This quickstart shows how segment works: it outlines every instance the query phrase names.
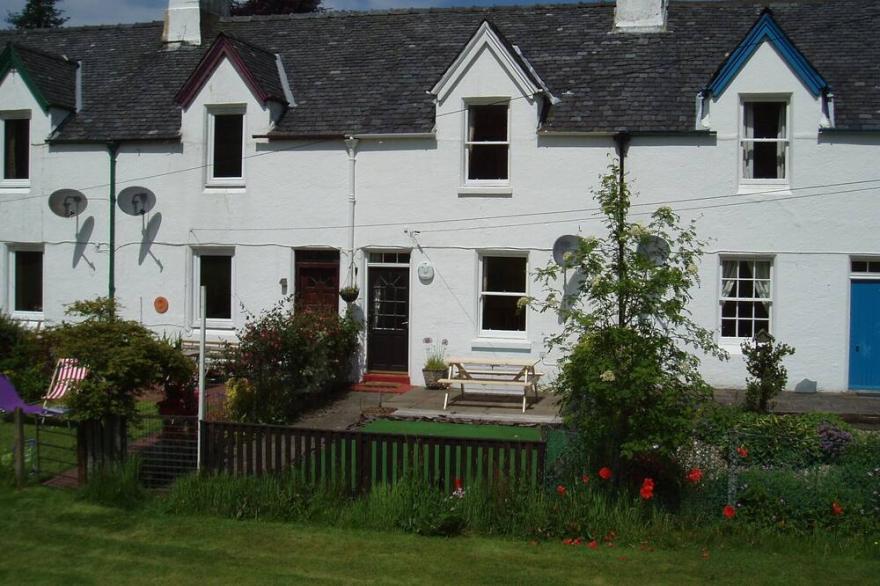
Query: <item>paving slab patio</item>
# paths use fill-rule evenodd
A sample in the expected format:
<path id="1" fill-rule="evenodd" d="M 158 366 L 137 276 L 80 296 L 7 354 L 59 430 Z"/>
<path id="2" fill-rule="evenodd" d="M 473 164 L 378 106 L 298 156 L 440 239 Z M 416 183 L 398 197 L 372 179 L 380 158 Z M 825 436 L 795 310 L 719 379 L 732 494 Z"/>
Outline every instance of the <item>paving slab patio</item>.
<path id="1" fill-rule="evenodd" d="M 419 419 L 434 419 L 442 421 L 473 421 L 521 425 L 555 425 L 561 423 L 559 415 L 559 397 L 546 391 L 539 393 L 538 402 L 531 402 L 525 413 L 520 412 L 521 401 L 515 396 L 501 396 L 483 397 L 469 393 L 464 400 L 453 394 L 447 411 L 442 409 L 444 392 L 415 386 L 408 393 L 394 394 L 349 392 L 327 407 L 308 413 L 294 425 L 299 427 L 340 430 L 350 429 L 362 422 L 365 417 L 384 416 Z M 880 427 L 880 394 L 874 395 L 851 393 L 816 393 L 810 394 L 785 392 L 775 399 L 774 413 L 826 412 L 839 414 L 847 421 L 872 428 Z M 717 389 L 714 397 L 721 404 L 737 404 L 743 401 L 744 390 L 735 389 Z"/>
<path id="2" fill-rule="evenodd" d="M 444 391 L 427 389 L 423 387 L 413 387 L 411 391 L 401 394 L 392 394 L 349 392 L 327 407 L 305 415 L 294 426 L 301 427 L 340 430 L 348 429 L 360 423 L 366 415 L 384 413 L 396 417 L 458 421 L 474 421 L 529 425 L 562 423 L 558 413 L 558 397 L 548 392 L 539 393 L 537 401 L 531 395 L 529 406 L 525 413 L 521 413 L 521 398 L 513 396 L 497 396 L 485 397 L 470 393 L 463 399 L 457 399 L 457 395 L 451 396 L 448 410 L 443 410 Z"/>

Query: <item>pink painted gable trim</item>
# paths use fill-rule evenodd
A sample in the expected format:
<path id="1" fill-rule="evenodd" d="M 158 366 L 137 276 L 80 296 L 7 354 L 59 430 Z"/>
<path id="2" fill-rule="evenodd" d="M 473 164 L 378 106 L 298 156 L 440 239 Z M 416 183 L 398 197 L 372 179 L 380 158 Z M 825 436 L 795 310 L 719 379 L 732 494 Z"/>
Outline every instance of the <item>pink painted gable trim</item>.
<path id="1" fill-rule="evenodd" d="M 185 83 L 175 96 L 175 101 L 184 108 L 189 107 L 222 61 L 224 57 L 229 59 L 236 71 L 248 87 L 263 104 L 272 97 L 264 91 L 227 37 L 221 33 Z"/>

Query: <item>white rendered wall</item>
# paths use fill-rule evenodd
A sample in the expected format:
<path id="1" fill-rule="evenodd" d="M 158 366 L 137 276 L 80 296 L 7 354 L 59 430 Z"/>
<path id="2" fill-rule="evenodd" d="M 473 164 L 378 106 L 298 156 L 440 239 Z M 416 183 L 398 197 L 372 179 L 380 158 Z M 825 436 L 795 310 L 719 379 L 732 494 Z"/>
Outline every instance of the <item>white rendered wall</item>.
<path id="1" fill-rule="evenodd" d="M 526 338 L 494 341 L 491 350 L 478 332 L 479 252 L 527 253 L 531 270 L 548 262 L 553 241 L 561 234 L 596 234 L 601 230 L 591 193 L 615 153 L 611 137 L 537 136 L 538 102 L 524 95 L 491 52 L 483 51 L 437 109 L 436 138 L 362 139 L 357 149 L 355 246 L 361 311 L 366 311 L 366 250 L 411 249 L 409 374 L 420 383 L 424 337 L 449 340 L 449 353 L 542 357 L 545 335 L 557 327 L 555 317 L 528 311 Z M 877 190 L 830 195 L 846 187 L 801 188 L 875 178 L 880 136 L 818 135 L 819 105 L 769 47 L 764 46 L 710 108 L 712 136 L 634 137 L 626 164 L 632 189 L 639 194 L 634 212 L 644 212 L 670 200 L 733 196 L 671 205 L 686 219 L 697 218 L 700 234 L 711 240 L 692 308 L 700 324 L 719 331 L 719 254 L 765 255 L 774 258 L 773 331 L 799 351 L 787 361 L 792 385 L 805 376 L 818 381 L 822 391 L 847 389 L 849 256 L 880 254 L 876 232 Z M 294 248 L 320 246 L 341 250 L 341 282 L 347 281 L 348 212 L 348 157 L 342 140 L 268 142 L 249 137 L 269 131 L 270 113 L 252 94 L 226 61 L 182 116 L 181 144 L 122 145 L 118 157 L 118 189 L 139 184 L 157 193 L 158 205 L 144 219 L 117 213 L 117 293 L 127 315 L 160 330 L 193 338 L 192 249 L 234 248 L 235 326 L 243 325 L 246 310 L 255 313 L 283 298 L 279 280 L 286 278 L 293 294 Z M 7 190 L 0 195 L 0 240 L 4 243 L 45 243 L 45 321 L 56 324 L 63 316 L 63 303 L 107 293 L 109 155 L 103 145 L 57 146 L 32 146 L 30 188 L 16 193 L 34 198 L 13 203 Z M 818 197 L 713 208 L 707 206 L 769 199 L 769 195 L 739 193 L 739 95 L 758 93 L 790 96 L 791 196 L 818 193 Z M 461 190 L 466 99 L 510 96 L 510 192 L 478 195 Z M 246 107 L 245 188 L 205 188 L 206 107 L 240 103 Z M 53 216 L 45 203 L 50 192 L 63 187 L 81 188 L 91 200 L 79 221 L 80 229 L 90 218 L 94 229 L 75 268 L 76 221 Z M 32 141 L 39 144 L 50 131 L 41 111 L 17 77 L 9 75 L 0 87 L 0 110 L 32 109 Z M 739 387 L 745 382 L 741 356 L 734 355 L 728 364 L 707 360 L 702 370 L 712 384 Z M 8 311 L 9 255 L 0 248 L 1 302 Z M 420 283 L 414 268 L 424 259 L 434 264 L 435 278 L 429 283 Z M 142 228 L 148 223 L 159 225 L 154 244 L 142 255 Z M 152 307 L 159 294 L 170 300 L 169 312 L 160 316 Z M 230 336 L 232 330 L 211 330 L 211 337 Z M 527 215 L 573 209 L 568 213 Z"/>

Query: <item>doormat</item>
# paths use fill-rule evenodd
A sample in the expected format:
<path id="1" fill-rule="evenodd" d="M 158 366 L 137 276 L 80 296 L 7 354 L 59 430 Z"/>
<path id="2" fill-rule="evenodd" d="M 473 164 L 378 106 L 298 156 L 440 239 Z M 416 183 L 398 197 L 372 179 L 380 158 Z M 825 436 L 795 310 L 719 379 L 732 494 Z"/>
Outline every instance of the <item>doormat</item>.
<path id="1" fill-rule="evenodd" d="M 394 394 L 402 394 L 407 392 L 413 388 L 410 384 L 385 381 L 365 381 L 352 386 L 351 390 L 355 392 L 381 393 Z"/>

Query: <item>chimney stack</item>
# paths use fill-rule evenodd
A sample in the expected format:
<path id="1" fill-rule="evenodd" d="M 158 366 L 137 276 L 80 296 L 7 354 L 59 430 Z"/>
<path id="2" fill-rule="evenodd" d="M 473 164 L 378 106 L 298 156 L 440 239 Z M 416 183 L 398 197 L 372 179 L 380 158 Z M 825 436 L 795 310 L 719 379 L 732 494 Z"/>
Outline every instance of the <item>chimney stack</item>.
<path id="1" fill-rule="evenodd" d="M 230 0 L 170 0 L 166 11 L 163 35 L 163 41 L 168 45 L 175 47 L 185 44 L 196 45 L 201 45 L 201 26 L 203 18 L 208 15 L 219 16 L 229 16 Z"/>
<path id="2" fill-rule="evenodd" d="M 637 33 L 665 31 L 668 0 L 616 0 L 614 30 L 620 32 L 633 32 Z"/>

